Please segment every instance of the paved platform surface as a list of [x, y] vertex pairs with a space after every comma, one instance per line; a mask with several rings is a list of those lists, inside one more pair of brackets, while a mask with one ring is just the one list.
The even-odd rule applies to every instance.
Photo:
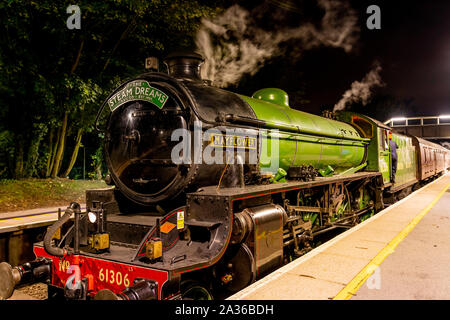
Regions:
[[229, 300], [260, 300], [271, 299], [276, 300], [371, 299], [450, 299], [450, 272], [446, 273], [450, 260], [450, 240], [448, 234], [450, 226], [450, 193], [445, 191], [450, 187], [450, 173], [436, 180], [355, 227], [341, 234], [307, 254], [260, 280], [229, 298]]
[[[12, 232], [24, 229], [32, 228], [49, 225], [56, 221], [58, 218], [58, 208], [61, 208], [61, 214], [64, 214], [65, 207], [48, 207], [46, 208], [41, 208], [28, 210], [9, 212], [0, 213], [0, 233]], [[85, 207], [85, 204], [81, 204], [82, 212]]]
[[351, 299], [355, 300], [402, 299], [414, 300], [423, 299], [450, 299], [450, 238], [449, 234], [450, 228], [450, 188], [409, 234], [381, 264], [359, 289]]

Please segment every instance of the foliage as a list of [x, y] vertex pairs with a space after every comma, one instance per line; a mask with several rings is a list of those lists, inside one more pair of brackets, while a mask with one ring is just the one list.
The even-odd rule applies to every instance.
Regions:
[[0, 212], [4, 212], [52, 206], [61, 206], [63, 210], [69, 202], [76, 201], [80, 203], [85, 203], [85, 189], [105, 188], [108, 186], [102, 181], [92, 181], [84, 180], [80, 181], [65, 179], [28, 179], [16, 180], [8, 179], [0, 180]]
[[0, 132], [0, 178], [9, 176], [13, 173], [8, 170], [9, 168], [10, 170], [12, 161], [14, 157], [15, 152], [14, 145], [13, 135], [9, 130], [5, 130]]
[[[15, 178], [19, 177], [42, 176], [59, 161], [64, 172], [70, 160], [70, 153], [64, 151], [78, 152], [79, 142], [74, 142], [81, 128], [84, 140], [90, 135], [88, 140], [98, 146], [90, 149], [96, 152], [101, 141], [93, 131], [93, 123], [98, 107], [115, 86], [125, 79], [144, 72], [144, 59], [149, 56], [163, 56], [175, 48], [192, 46], [194, 34], [202, 17], [215, 14], [218, 1], [177, 0], [169, 1], [119, 0], [95, 1], [81, 0], [76, 3], [81, 8], [81, 29], [67, 29], [66, 22], [69, 16], [66, 11], [71, 2], [62, 0], [20, 1], [10, 1], [0, 2], [0, 106], [0, 177]], [[65, 124], [68, 129], [57, 131]], [[56, 144], [57, 153], [51, 153]], [[64, 120], [66, 112], [69, 116]]]
[[104, 178], [104, 170], [105, 166], [103, 154], [103, 145], [100, 145], [98, 149], [96, 150], [95, 154], [91, 155], [91, 167], [95, 170], [89, 173], [89, 178], [92, 179], [100, 180], [100, 179]]

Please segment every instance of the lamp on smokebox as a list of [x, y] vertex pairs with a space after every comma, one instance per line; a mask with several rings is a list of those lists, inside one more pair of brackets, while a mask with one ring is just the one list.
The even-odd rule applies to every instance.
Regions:
[[154, 57], [147, 57], [145, 60], [145, 69], [146, 69], [150, 71], [154, 71], [158, 72], [159, 70], [159, 62], [158, 58]]
[[89, 222], [94, 225], [96, 225], [96, 231], [92, 234], [88, 236], [88, 243], [93, 250], [100, 251], [108, 250], [110, 246], [109, 233], [105, 231], [105, 218], [104, 211], [102, 205], [99, 207], [97, 202], [93, 203], [93, 208], [87, 212]]
[[88, 212], [88, 217], [90, 222], [93, 224], [97, 221], [97, 216], [96, 214], [92, 212]]

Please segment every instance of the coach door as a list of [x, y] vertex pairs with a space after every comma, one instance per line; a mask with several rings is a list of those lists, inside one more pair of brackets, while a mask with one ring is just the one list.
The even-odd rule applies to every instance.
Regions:
[[379, 169], [382, 174], [384, 184], [391, 182], [391, 153], [389, 148], [388, 131], [382, 128], [378, 128], [379, 134]]

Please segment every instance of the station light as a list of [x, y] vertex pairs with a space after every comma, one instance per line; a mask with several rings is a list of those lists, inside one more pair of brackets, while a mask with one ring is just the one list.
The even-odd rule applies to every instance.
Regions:
[[440, 115], [439, 118], [442, 119], [450, 119], [450, 115]]
[[407, 119], [404, 117], [400, 117], [396, 118], [392, 118], [391, 120], [392, 122], [397, 121], [404, 121]]

